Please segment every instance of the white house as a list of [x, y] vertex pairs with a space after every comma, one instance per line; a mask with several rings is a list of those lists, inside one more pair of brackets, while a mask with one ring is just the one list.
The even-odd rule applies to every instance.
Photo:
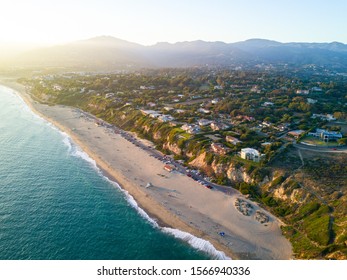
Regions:
[[327, 115], [319, 114], [313, 114], [311, 118], [315, 119], [316, 118], [320, 118], [322, 120], [330, 121], [334, 121], [337, 119], [335, 118], [334, 118], [332, 114], [325, 114]]
[[206, 126], [212, 123], [212, 121], [205, 119], [200, 119], [198, 122], [199, 125], [202, 126]]
[[255, 162], [259, 162], [262, 156], [256, 149], [250, 148], [243, 148], [245, 149], [241, 149], [241, 155], [240, 153], [241, 158], [248, 160], [251, 160]]
[[188, 133], [192, 134], [196, 134], [196, 133], [200, 132], [200, 127], [196, 125], [186, 124], [184, 124], [181, 128]]
[[297, 90], [296, 93], [297, 94], [301, 94], [308, 95], [310, 91], [309, 90], [305, 90], [299, 89], [301, 90]]
[[263, 105], [265, 107], [269, 107], [274, 106], [274, 103], [272, 102], [264, 102]]
[[162, 122], [167, 122], [172, 121], [175, 119], [170, 115], [162, 115], [157, 118]]
[[201, 113], [208, 114], [210, 113], [210, 111], [206, 109], [202, 108], [199, 108], [197, 111]]

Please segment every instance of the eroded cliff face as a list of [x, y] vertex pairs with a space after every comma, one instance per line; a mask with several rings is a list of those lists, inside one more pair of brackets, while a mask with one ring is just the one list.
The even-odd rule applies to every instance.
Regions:
[[201, 153], [201, 154], [197, 156], [194, 160], [193, 160], [188, 164], [191, 165], [193, 167], [195, 167], [201, 169], [205, 169], [207, 167], [206, 158], [206, 153]]
[[238, 183], [244, 182], [249, 183], [254, 183], [254, 179], [252, 179], [250, 175], [246, 172], [244, 167], [237, 167], [232, 163], [231, 163], [228, 168], [227, 171], [227, 177], [232, 181]]
[[181, 155], [182, 153], [182, 149], [180, 149], [176, 143], [172, 143], [166, 142], [165, 144], [164, 142], [163, 148], [167, 150], [169, 150], [175, 154], [177, 155]]
[[203, 170], [207, 170], [208, 168], [212, 168], [213, 172], [217, 175], [223, 174], [231, 181], [237, 183], [245, 182], [248, 183], [252, 183], [255, 181], [251, 177], [245, 170], [246, 169], [242, 167], [238, 167], [233, 163], [220, 163], [214, 159], [210, 165], [206, 162], [206, 153], [201, 153], [201, 154], [194, 159], [194, 160], [189, 163], [192, 166]]

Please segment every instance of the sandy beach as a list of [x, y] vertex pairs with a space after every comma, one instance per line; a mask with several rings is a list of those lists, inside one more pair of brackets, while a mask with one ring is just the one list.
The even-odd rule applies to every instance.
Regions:
[[[165, 163], [155, 158], [150, 156], [148, 152], [138, 147], [125, 139], [120, 135], [102, 126], [97, 126], [94, 121], [76, 109], [63, 106], [48, 106], [33, 101], [26, 93], [24, 87], [16, 83], [0, 80], [0, 83], [17, 91], [34, 112], [40, 115], [66, 133], [90, 156], [110, 179], [119, 183], [121, 187], [132, 195], [139, 205], [151, 217], [157, 220], [161, 226], [175, 228], [211, 242], [216, 249], [222, 251], [233, 259], [292, 259], [292, 250], [290, 242], [283, 237], [280, 228], [280, 221], [254, 203], [247, 200], [253, 207], [251, 216], [244, 215], [235, 208], [235, 200], [239, 197], [245, 200], [236, 190], [230, 196], [215, 190], [207, 189], [191, 178], [177, 172], [169, 172], [163, 169]], [[260, 210], [269, 217], [269, 222], [262, 224], [254, 218], [256, 210]], [[148, 188], [144, 187], [150, 182], [152, 186]], [[224, 236], [219, 235], [224, 231]]]

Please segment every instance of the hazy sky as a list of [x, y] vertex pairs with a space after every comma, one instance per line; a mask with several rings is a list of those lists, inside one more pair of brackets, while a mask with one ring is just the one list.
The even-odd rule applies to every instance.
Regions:
[[254, 38], [272, 39], [283, 42], [301, 41], [310, 42], [324, 42], [339, 41], [347, 44], [347, 0], [169, 0], [0, 0], [0, 42], [22, 42], [63, 43], [103, 35], [109, 35], [133, 42], [149, 45], [164, 41], [171, 42], [197, 40], [233, 42]]

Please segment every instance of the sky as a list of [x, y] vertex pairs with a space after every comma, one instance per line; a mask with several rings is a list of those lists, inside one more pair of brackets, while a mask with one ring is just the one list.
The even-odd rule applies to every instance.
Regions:
[[338, 41], [347, 44], [347, 15], [347, 0], [342, 0], [169, 0], [0, 0], [0, 43], [17, 43], [62, 44], [77, 40], [81, 40], [103, 35], [113, 36], [121, 39], [146, 45], [152, 45], [158, 42], [173, 42], [198, 40], [213, 41], [221, 41], [229, 43], [255, 38], [269, 39], [284, 42], [327, 42]]

